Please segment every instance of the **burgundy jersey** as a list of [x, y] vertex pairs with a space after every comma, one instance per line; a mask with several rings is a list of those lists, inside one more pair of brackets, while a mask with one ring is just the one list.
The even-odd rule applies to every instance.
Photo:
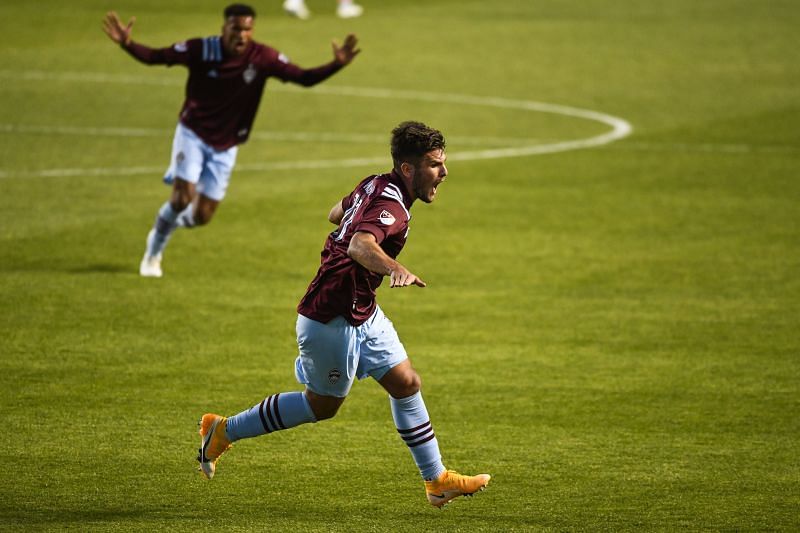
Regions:
[[321, 266], [298, 306], [298, 314], [325, 324], [337, 316], [342, 316], [355, 326], [362, 324], [371, 316], [376, 307], [376, 291], [384, 276], [368, 270], [348, 256], [347, 252], [352, 236], [357, 232], [368, 232], [374, 235], [381, 248], [392, 258], [396, 258], [405, 244], [409, 228], [408, 224], [411, 217], [409, 210], [413, 201], [400, 176], [393, 173], [371, 176], [363, 180], [356, 189], [342, 200], [344, 214], [338, 228], [328, 236], [321, 257]]
[[190, 39], [167, 48], [153, 49], [137, 43], [131, 43], [125, 47], [132, 56], [145, 64], [186, 65], [189, 71], [185, 99], [180, 115], [180, 121], [208, 144], [220, 151], [247, 141], [267, 79], [273, 77], [307, 86], [323, 81], [341, 68], [335, 61], [313, 69], [304, 69], [292, 63], [275, 49], [252, 41], [241, 56], [228, 56], [224, 50], [219, 36], [212, 37]]

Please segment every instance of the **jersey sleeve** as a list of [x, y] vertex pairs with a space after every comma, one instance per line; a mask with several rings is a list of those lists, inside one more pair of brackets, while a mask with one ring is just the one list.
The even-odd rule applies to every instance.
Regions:
[[273, 76], [285, 82], [291, 82], [308, 87], [315, 85], [325, 80], [340, 70], [342, 66], [333, 61], [317, 67], [309, 69], [303, 68], [293, 63], [283, 54], [271, 48], [268, 55], [268, 71], [270, 76]]
[[382, 197], [378, 197], [366, 207], [359, 221], [354, 228], [354, 232], [364, 231], [373, 234], [379, 244], [389, 236], [405, 232], [408, 222], [408, 213], [404, 206], [398, 201], [391, 199]]
[[133, 57], [144, 64], [153, 65], [166, 65], [170, 66], [176, 64], [189, 65], [198, 54], [199, 46], [203, 46], [198, 39], [191, 39], [193, 40], [176, 43], [169, 47], [163, 48], [151, 48], [140, 43], [132, 42], [122, 47]]

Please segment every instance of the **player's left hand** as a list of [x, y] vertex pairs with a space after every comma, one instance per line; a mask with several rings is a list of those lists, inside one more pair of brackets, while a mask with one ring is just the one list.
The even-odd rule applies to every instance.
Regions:
[[103, 20], [103, 30], [109, 37], [113, 41], [118, 44], [125, 46], [129, 45], [131, 41], [132, 27], [136, 19], [132, 16], [126, 26], [120, 19], [115, 11], [108, 12]]
[[339, 66], [345, 66], [349, 64], [361, 50], [357, 48], [358, 40], [354, 34], [348, 34], [342, 46], [339, 46], [335, 39], [332, 43], [333, 50], [335, 61]]

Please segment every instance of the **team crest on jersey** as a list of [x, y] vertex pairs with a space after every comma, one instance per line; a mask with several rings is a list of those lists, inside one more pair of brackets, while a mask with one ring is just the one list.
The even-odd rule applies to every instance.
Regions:
[[379, 221], [385, 225], [390, 226], [395, 223], [396, 219], [388, 210], [383, 210], [380, 214]]
[[339, 370], [335, 368], [330, 371], [328, 375], [328, 379], [331, 384], [336, 384], [340, 378], [341, 374]]
[[243, 73], [243, 77], [245, 82], [249, 85], [255, 78], [257, 73], [255, 68], [251, 62]]

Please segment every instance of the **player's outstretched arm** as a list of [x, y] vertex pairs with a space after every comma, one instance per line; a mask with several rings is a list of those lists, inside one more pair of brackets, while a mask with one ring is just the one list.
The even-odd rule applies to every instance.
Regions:
[[413, 285], [425, 287], [426, 283], [395, 260], [388, 256], [378, 244], [374, 235], [368, 232], [356, 232], [351, 239], [348, 249], [348, 255], [364, 267], [373, 272], [390, 277], [390, 287], [403, 287]]
[[135, 21], [135, 17], [131, 17], [127, 25], [123, 24], [116, 12], [110, 10], [103, 19], [103, 30], [108, 35], [111, 40], [120, 45], [126, 46], [131, 43], [132, 27]]
[[344, 44], [340, 46], [335, 40], [332, 43], [334, 58], [336, 63], [341, 66], [346, 66], [359, 54], [361, 50], [357, 48], [358, 40], [354, 34], [348, 34], [344, 40]]

